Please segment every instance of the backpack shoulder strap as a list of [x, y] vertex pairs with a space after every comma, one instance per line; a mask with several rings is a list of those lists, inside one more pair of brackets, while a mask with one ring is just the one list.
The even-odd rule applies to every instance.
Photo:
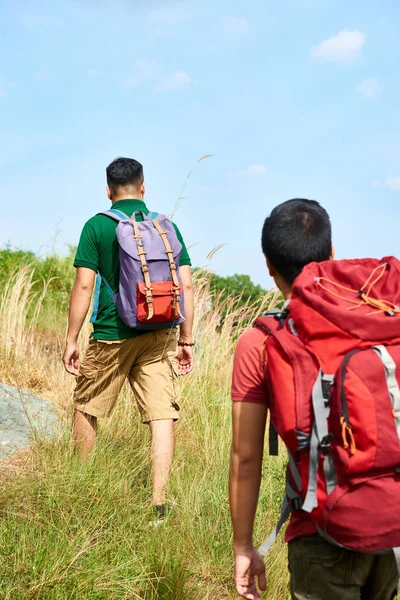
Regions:
[[260, 317], [255, 320], [254, 326], [262, 330], [268, 335], [274, 335], [278, 330], [282, 329], [284, 325], [289, 314], [289, 307], [279, 310], [273, 310], [264, 312]]
[[110, 209], [110, 210], [97, 213], [99, 215], [104, 215], [109, 217], [118, 222], [129, 220], [130, 222], [130, 217], [129, 217], [124, 213], [123, 212], [116, 209]]
[[100, 293], [102, 282], [111, 298], [115, 298], [115, 293], [104, 277], [103, 277], [99, 271], [97, 274], [95, 287], [93, 301], [93, 309], [92, 314], [90, 318], [90, 323], [94, 324], [96, 322], [99, 308]]
[[[255, 321], [254, 326], [262, 330], [267, 336], [275, 334], [278, 330], [282, 329], [288, 315], [288, 308], [280, 310], [273, 310], [264, 312], [262, 316]], [[269, 448], [269, 456], [279, 456], [279, 450], [278, 435], [276, 429], [271, 420], [270, 419], [268, 440]]]
[[271, 420], [270, 419], [269, 428], [268, 442], [269, 450], [269, 455], [272, 456], [278, 456], [279, 454], [279, 440], [277, 431]]

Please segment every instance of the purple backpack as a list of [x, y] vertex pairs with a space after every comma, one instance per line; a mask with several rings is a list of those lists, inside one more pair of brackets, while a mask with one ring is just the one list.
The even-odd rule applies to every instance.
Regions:
[[[141, 211], [135, 211], [131, 218], [115, 208], [101, 213], [117, 221], [116, 236], [119, 243], [120, 277], [118, 292], [114, 292], [101, 273], [98, 272], [91, 323], [95, 322], [97, 316], [101, 284], [103, 283], [115, 303], [119, 316], [127, 326], [135, 329], [151, 331], [168, 328], [181, 324], [184, 320], [184, 300], [181, 280], [179, 274], [179, 267], [182, 250], [182, 246], [178, 239], [172, 223], [168, 217], [154, 213], [145, 214]], [[136, 214], [142, 214], [144, 220], [139, 222], [135, 220]]]

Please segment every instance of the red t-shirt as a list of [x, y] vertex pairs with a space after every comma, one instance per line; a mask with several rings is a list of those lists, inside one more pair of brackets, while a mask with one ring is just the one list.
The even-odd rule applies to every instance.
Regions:
[[[234, 362], [231, 395], [233, 402], [247, 402], [263, 404], [269, 406], [270, 400], [265, 379], [265, 371], [266, 363], [265, 346], [266, 334], [260, 329], [253, 327], [242, 334], [238, 342], [235, 353]], [[286, 530], [285, 541], [288, 542], [298, 537], [316, 534], [317, 530], [310, 518], [309, 514], [302, 511], [292, 511], [290, 522]]]

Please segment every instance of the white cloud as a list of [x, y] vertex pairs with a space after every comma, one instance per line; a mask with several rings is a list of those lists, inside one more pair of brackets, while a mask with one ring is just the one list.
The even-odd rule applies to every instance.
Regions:
[[314, 60], [326, 62], [347, 63], [352, 62], [361, 56], [361, 52], [366, 42], [367, 36], [365, 33], [359, 30], [342, 30], [336, 35], [323, 41], [317, 45], [313, 46], [311, 51], [311, 55]]
[[266, 167], [263, 165], [250, 165], [245, 169], [239, 170], [238, 173], [240, 175], [261, 176], [265, 176], [268, 172]]
[[232, 16], [228, 16], [223, 19], [223, 24], [225, 32], [230, 33], [243, 34], [248, 32], [249, 26], [248, 18], [244, 17]]
[[400, 191], [400, 177], [398, 177], [388, 176], [385, 181], [386, 186], [390, 188], [393, 191]]
[[376, 180], [372, 181], [372, 186], [376, 189], [382, 189], [383, 187], [387, 187], [393, 191], [400, 192], [400, 177], [388, 176], [384, 181], [378, 180]]
[[357, 89], [360, 94], [369, 99], [376, 99], [382, 92], [382, 88], [379, 81], [376, 77], [372, 77], [363, 81], [359, 84]]
[[189, 75], [182, 71], [177, 71], [176, 73], [167, 77], [157, 86], [156, 85], [156, 90], [162, 92], [167, 92], [181, 90], [188, 88], [192, 84], [192, 80]]

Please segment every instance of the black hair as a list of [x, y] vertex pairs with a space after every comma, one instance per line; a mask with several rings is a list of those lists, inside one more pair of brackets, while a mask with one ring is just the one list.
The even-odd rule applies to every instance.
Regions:
[[134, 159], [119, 157], [109, 164], [106, 170], [107, 184], [112, 193], [116, 193], [117, 189], [121, 187], [137, 186], [144, 182], [143, 165]]
[[332, 236], [330, 219], [328, 213], [316, 201], [296, 198], [285, 202], [277, 206], [265, 221], [262, 232], [262, 250], [274, 268], [288, 284], [292, 284], [305, 265], [312, 262], [321, 262], [330, 259], [332, 250]]

